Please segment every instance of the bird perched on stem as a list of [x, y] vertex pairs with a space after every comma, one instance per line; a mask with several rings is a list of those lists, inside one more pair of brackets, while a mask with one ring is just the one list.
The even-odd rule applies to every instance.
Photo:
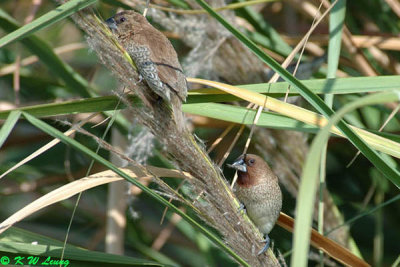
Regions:
[[178, 59], [176, 52], [168, 39], [159, 31], [150, 24], [145, 17], [138, 13], [133, 11], [123, 11], [106, 20], [107, 25], [130, 56], [136, 65], [141, 77], [145, 80], [154, 93], [168, 103], [172, 105], [173, 109], [180, 112], [181, 102], [186, 101], [187, 93], [187, 82]]
[[235, 185], [235, 193], [239, 200], [243, 205], [250, 219], [265, 236], [265, 247], [257, 254], [259, 255], [263, 253], [268, 249], [270, 241], [269, 234], [279, 216], [282, 206], [282, 194], [278, 182], [278, 178], [272, 171], [266, 162], [259, 156], [251, 154], [243, 154], [234, 163], [228, 166], [238, 170], [238, 179]]

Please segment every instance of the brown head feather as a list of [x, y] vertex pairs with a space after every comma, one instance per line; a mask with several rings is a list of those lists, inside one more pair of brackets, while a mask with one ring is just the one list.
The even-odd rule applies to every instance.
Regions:
[[245, 163], [247, 168], [247, 172], [238, 171], [238, 178], [237, 182], [238, 186], [247, 187], [267, 182], [271, 180], [277, 180], [277, 178], [268, 165], [262, 158], [256, 155], [252, 154], [243, 155]]

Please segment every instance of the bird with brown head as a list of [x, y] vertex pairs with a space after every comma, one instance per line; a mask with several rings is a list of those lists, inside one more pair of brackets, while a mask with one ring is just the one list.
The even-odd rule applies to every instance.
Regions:
[[234, 189], [237, 197], [244, 206], [249, 217], [257, 227], [265, 236], [265, 246], [259, 253], [259, 255], [263, 253], [268, 249], [270, 241], [268, 234], [269, 234], [279, 216], [282, 206], [282, 194], [279, 185], [277, 176], [273, 172], [265, 161], [259, 156], [252, 154], [243, 154], [232, 164], [227, 166], [237, 169], [238, 175], [238, 179]]

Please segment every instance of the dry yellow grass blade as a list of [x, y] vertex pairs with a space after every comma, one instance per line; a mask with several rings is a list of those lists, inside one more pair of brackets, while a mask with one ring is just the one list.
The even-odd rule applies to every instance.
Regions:
[[[213, 81], [206, 80], [195, 78], [187, 78], [188, 82], [196, 83], [211, 86], [250, 102], [287, 116], [297, 119], [306, 123], [322, 127], [326, 125], [328, 121], [324, 117], [320, 115], [303, 108], [290, 104], [284, 102], [267, 96], [244, 89], [221, 83]], [[333, 128], [331, 132], [341, 135], [341, 132], [337, 128]]]
[[[37, 157], [54, 146], [60, 142], [60, 140], [58, 139], [53, 139], [52, 141], [45, 145], [40, 148], [33, 153], [19, 162], [2, 174], [0, 175], [0, 179], [4, 177], [8, 174], [33, 159]], [[72, 129], [71, 129], [63, 133], [67, 136], [69, 136], [76, 132], [76, 130]]]
[[[374, 46], [380, 49], [385, 50], [389, 50], [400, 51], [400, 38], [395, 36], [384, 36], [362, 35], [353, 35], [353, 39], [354, 43], [357, 48], [369, 48]], [[317, 35], [309, 38], [310, 42], [320, 45], [327, 45], [329, 40], [329, 35]], [[293, 45], [298, 43], [304, 36], [294, 36], [296, 37], [291, 36], [283, 35], [283, 39], [289, 43], [287, 44]]]
[[[59, 55], [73, 51], [80, 49], [86, 48], [87, 46], [86, 44], [82, 43], [71, 43], [69, 44], [55, 48], [54, 51], [55, 54]], [[13, 62], [13, 64], [6, 65], [0, 68], [0, 76], [2, 76], [13, 73], [17, 68], [17, 64]], [[20, 61], [20, 66], [23, 67], [34, 63], [38, 61], [40, 59], [36, 56], [30, 56], [25, 58]]]
[[[187, 78], [188, 82], [201, 84], [213, 87], [252, 103], [262, 106], [283, 115], [290, 117], [308, 124], [314, 125], [322, 128], [328, 123], [327, 119], [321, 115], [300, 107], [254, 92], [245, 89], [232, 86], [227, 84], [195, 78]], [[350, 126], [357, 134], [376, 150], [386, 153], [395, 157], [400, 158], [400, 144], [390, 140], [371, 133], [365, 130], [352, 126]], [[330, 131], [342, 137], [345, 137], [336, 127], [332, 127]]]
[[[0, 175], [0, 179], [1, 179], [16, 169], [33, 159], [37, 157], [57, 144], [60, 143], [60, 139], [54, 139], [48, 143], [37, 150], [22, 160], [6, 171]], [[80, 121], [77, 125], [77, 126], [81, 126], [83, 125], [91, 119], [98, 115], [100, 113], [95, 113]], [[65, 134], [63, 135], [69, 136], [75, 133], [76, 129], [73, 128], [63, 133]]]
[[[71, 197], [81, 192], [100, 185], [123, 180], [122, 178], [110, 170], [100, 172], [80, 179], [60, 187], [50, 192], [27, 205], [12, 215], [0, 224], [0, 234], [5, 231], [14, 224], [22, 220], [28, 216], [48, 206]], [[186, 179], [192, 179], [191, 174], [180, 171], [149, 166], [145, 168], [156, 177], [172, 177]], [[120, 169], [134, 178], [144, 178], [149, 176], [144, 174], [143, 175], [143, 170], [138, 167], [129, 167]]]

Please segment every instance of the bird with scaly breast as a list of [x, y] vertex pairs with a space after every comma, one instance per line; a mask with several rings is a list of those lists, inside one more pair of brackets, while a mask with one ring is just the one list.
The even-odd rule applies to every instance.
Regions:
[[106, 23], [121, 44], [131, 57], [135, 64], [141, 76], [152, 90], [156, 94], [168, 103], [171, 103], [180, 108], [182, 102], [186, 102], [187, 92], [187, 82], [181, 66], [178, 60], [178, 57], [170, 41], [159, 31], [150, 24], [145, 17], [136, 12], [128, 10], [129, 11], [123, 11], [106, 20]]
[[256, 226], [265, 236], [265, 247], [257, 254], [259, 255], [265, 252], [269, 248], [270, 239], [268, 235], [274, 226], [279, 216], [282, 206], [282, 194], [279, 185], [277, 176], [273, 172], [265, 161], [259, 156], [252, 154], [243, 154], [232, 164], [228, 166], [237, 170], [238, 176], [237, 182], [235, 185], [235, 194], [246, 210], [249, 217]]

